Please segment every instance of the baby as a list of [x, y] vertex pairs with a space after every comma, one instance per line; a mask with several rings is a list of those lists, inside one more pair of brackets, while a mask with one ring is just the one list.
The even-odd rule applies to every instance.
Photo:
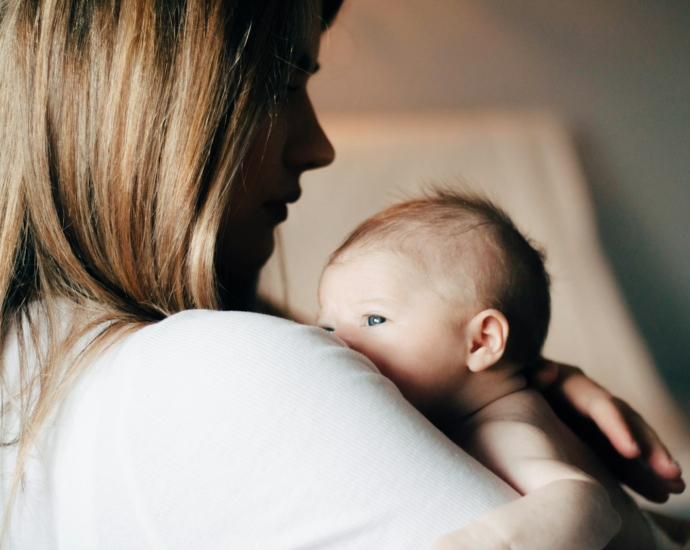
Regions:
[[436, 548], [473, 549], [520, 548], [552, 550], [604, 548], [643, 549], [656, 547], [648, 528], [615, 536], [620, 526], [619, 512], [640, 513], [634, 503], [585, 446], [556, 417], [541, 395], [528, 387], [523, 370], [540, 357], [550, 318], [549, 278], [540, 252], [519, 232], [505, 213], [483, 198], [437, 191], [433, 196], [396, 205], [362, 223], [330, 258], [319, 287], [320, 311], [318, 323], [370, 359], [400, 390], [406, 398], [452, 439], [523, 495], [522, 499], [488, 512], [460, 531], [447, 535]]

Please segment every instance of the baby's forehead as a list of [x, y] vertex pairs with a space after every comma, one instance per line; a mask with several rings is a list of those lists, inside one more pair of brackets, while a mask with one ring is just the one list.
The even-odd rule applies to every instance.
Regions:
[[343, 252], [329, 262], [325, 268], [321, 280], [322, 285], [325, 280], [341, 282], [350, 281], [358, 277], [383, 278], [391, 284], [401, 275], [410, 273], [415, 270], [415, 265], [403, 256], [391, 250], [379, 248], [375, 249], [357, 247]]
[[[421, 291], [432, 292], [442, 299], [455, 301], [460, 299], [464, 302], [476, 295], [475, 270], [473, 261], [468, 261], [467, 255], [445, 250], [441, 247], [431, 247], [406, 249], [398, 247], [370, 246], [356, 246], [342, 252], [327, 265], [321, 279], [320, 292], [337, 292], [339, 286], [352, 283], [354, 279], [371, 278], [378, 282], [384, 281], [390, 291], [399, 290], [402, 295]], [[376, 293], [378, 285], [362, 285], [361, 293]], [[330, 284], [324, 285], [325, 279]]]
[[481, 275], [476, 268], [481, 264], [485, 247], [475, 232], [463, 232], [459, 234], [433, 232], [427, 228], [421, 227], [416, 231], [408, 229], [400, 234], [390, 234], [389, 239], [357, 243], [344, 250], [339, 251], [338, 255], [331, 260], [331, 264], [355, 264], [361, 269], [365, 269], [372, 261], [380, 265], [384, 264], [388, 271], [402, 270], [406, 272], [417, 272], [428, 280], [436, 280], [449, 277], [476, 277]]

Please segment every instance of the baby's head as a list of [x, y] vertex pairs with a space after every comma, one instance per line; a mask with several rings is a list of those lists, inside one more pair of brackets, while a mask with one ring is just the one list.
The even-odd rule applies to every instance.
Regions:
[[411, 402], [423, 410], [445, 402], [468, 398], [470, 376], [497, 364], [523, 365], [539, 358], [546, 335], [550, 316], [549, 278], [540, 252], [519, 232], [506, 214], [486, 199], [471, 195], [438, 191], [427, 197], [394, 205], [362, 223], [332, 255], [321, 278], [319, 296], [321, 309], [318, 324], [339, 336], [350, 346], [370, 358], [385, 375], [392, 379]]

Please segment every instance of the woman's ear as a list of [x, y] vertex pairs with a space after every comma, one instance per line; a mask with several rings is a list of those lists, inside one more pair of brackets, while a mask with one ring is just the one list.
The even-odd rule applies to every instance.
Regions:
[[499, 311], [495, 309], [488, 309], [482, 311], [470, 320], [467, 326], [467, 336], [469, 341], [467, 365], [472, 372], [479, 372], [497, 363], [502, 357], [506, 347], [509, 331], [509, 327], [506, 317]]

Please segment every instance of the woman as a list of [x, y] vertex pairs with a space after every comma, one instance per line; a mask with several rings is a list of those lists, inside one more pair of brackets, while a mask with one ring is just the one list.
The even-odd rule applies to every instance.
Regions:
[[[257, 273], [273, 251], [273, 228], [287, 217], [287, 205], [300, 197], [299, 174], [331, 163], [334, 152], [315, 118], [305, 86], [316, 69], [319, 35], [337, 14], [341, 0], [281, 2], [277, 0], [54, 0], [32, 1], [8, 0], [0, 4], [0, 189], [0, 294], [2, 298], [2, 491], [5, 507], [2, 541], [11, 548], [289, 548], [293, 547], [418, 548], [516, 495], [461, 452], [412, 409], [364, 360], [319, 330], [242, 311], [254, 308]], [[638, 433], [655, 474], [645, 477], [633, 469], [639, 488], [660, 499], [680, 487], [679, 473], [652, 432], [631, 412], [582, 376], [551, 368], [562, 377], [553, 390], [571, 395], [570, 402], [604, 426], [627, 457], [639, 453], [623, 419]]]

